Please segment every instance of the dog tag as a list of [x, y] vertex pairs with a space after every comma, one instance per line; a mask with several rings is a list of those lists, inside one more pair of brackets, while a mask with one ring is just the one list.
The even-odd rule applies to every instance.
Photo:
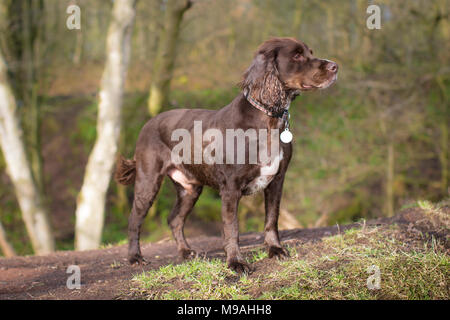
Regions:
[[287, 127], [280, 135], [280, 140], [284, 143], [290, 143], [292, 141], [293, 137], [293, 136], [289, 129]]

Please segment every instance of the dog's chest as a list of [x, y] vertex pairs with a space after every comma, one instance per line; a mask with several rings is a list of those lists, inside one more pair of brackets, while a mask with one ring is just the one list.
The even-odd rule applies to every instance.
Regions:
[[279, 155], [274, 158], [269, 164], [260, 168], [260, 174], [256, 177], [248, 184], [244, 190], [244, 195], [250, 195], [258, 192], [266, 188], [274, 178], [278, 171], [280, 163], [283, 158], [283, 152], [281, 151]]

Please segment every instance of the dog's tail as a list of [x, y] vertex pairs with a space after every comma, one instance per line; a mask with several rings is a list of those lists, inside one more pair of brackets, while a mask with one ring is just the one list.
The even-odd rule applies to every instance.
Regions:
[[131, 160], [127, 159], [120, 155], [118, 158], [116, 166], [115, 177], [116, 182], [117, 182], [123, 185], [127, 185], [134, 184], [136, 175], [136, 161], [132, 159]]

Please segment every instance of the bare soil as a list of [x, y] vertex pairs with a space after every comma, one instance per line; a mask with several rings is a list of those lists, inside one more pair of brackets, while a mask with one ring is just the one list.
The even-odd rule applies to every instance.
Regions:
[[[63, 251], [44, 256], [17, 257], [8, 259], [0, 257], [0, 299], [131, 299], [136, 298], [130, 291], [133, 276], [147, 270], [158, 268], [163, 265], [182, 262], [177, 255], [175, 243], [171, 241], [154, 243], [146, 243], [142, 245], [142, 253], [150, 263], [144, 266], [136, 265], [129, 265], [126, 259], [127, 245], [83, 252]], [[366, 226], [398, 224], [405, 233], [405, 242], [411, 230], [418, 231], [426, 237], [431, 235], [444, 241], [448, 250], [448, 231], [435, 229], [431, 221], [423, 218], [423, 214], [420, 209], [412, 208], [403, 211], [394, 217], [375, 220], [367, 222]], [[296, 244], [320, 242], [323, 237], [331, 236], [350, 228], [362, 227], [362, 222], [348, 225], [318, 228], [285, 230], [281, 231], [282, 242], [295, 240]], [[207, 257], [215, 257], [224, 258], [220, 236], [199, 236], [188, 240], [193, 248]], [[242, 235], [240, 239], [240, 245], [244, 253], [252, 249], [263, 246], [263, 233], [248, 233]], [[66, 283], [69, 276], [66, 272], [69, 265], [79, 265], [81, 272], [81, 290], [71, 290], [67, 288]], [[266, 263], [258, 263], [257, 268], [271, 268], [271, 260], [266, 258]]]

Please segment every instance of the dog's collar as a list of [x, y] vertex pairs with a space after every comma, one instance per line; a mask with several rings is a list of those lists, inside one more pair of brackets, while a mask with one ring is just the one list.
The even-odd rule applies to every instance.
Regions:
[[271, 107], [267, 107], [263, 105], [251, 97], [249, 93], [249, 90], [244, 90], [244, 96], [247, 100], [252, 106], [268, 115], [268, 116], [278, 118], [282, 118], [289, 117], [289, 115], [290, 99], [288, 102], [282, 109], [280, 112], [274, 112], [269, 109], [273, 109]]

